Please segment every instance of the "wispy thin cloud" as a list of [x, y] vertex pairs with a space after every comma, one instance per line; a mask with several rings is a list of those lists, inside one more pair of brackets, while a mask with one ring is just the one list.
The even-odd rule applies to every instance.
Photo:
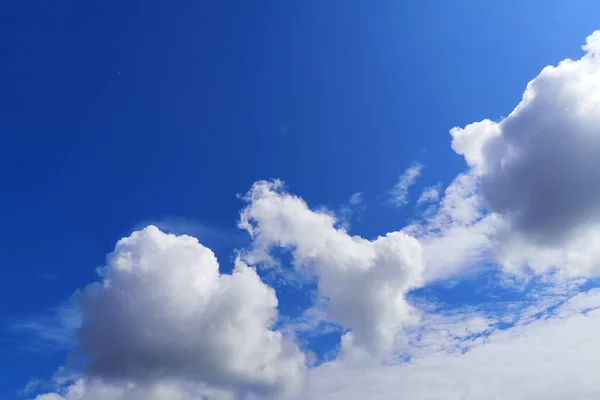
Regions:
[[33, 378], [34, 379], [30, 379], [23, 389], [20, 391], [22, 395], [26, 396], [30, 396], [36, 392], [43, 386], [43, 382], [41, 380]]
[[354, 219], [358, 219], [366, 207], [364, 203], [363, 194], [362, 192], [358, 192], [351, 195], [348, 201], [348, 204], [341, 206], [339, 210], [339, 214], [340, 226], [348, 230], [350, 229], [351, 221]]
[[75, 306], [70, 303], [65, 303], [58, 307], [49, 310], [47, 313], [39, 315], [33, 315], [18, 319], [7, 326], [10, 332], [19, 334], [21, 339], [29, 338], [33, 340], [26, 347], [34, 350], [70, 348], [73, 343], [73, 335], [81, 323], [81, 316], [79, 311]]
[[410, 187], [414, 185], [417, 179], [420, 175], [424, 165], [418, 162], [415, 162], [401, 175], [399, 179], [397, 184], [390, 190], [389, 197], [389, 202], [394, 205], [398, 207], [402, 207], [408, 203], [408, 196]]
[[441, 186], [441, 184], [435, 184], [437, 185], [430, 186], [425, 188], [421, 194], [417, 201], [417, 204], [420, 204], [434, 202], [438, 200], [440, 196]]
[[353, 205], [358, 205], [362, 204], [363, 200], [363, 193], [361, 192], [357, 192], [350, 196], [349, 201], [350, 204]]

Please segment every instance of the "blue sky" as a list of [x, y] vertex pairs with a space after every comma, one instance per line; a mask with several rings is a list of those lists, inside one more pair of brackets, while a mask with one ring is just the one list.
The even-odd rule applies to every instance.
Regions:
[[[169, 233], [192, 235], [215, 253], [221, 273], [231, 274], [237, 253], [277, 294], [279, 314], [274, 327], [312, 361], [303, 372], [317, 388], [303, 398], [336, 398], [321, 382], [343, 366], [341, 335], [352, 336], [358, 350], [380, 348], [366, 324], [378, 325], [373, 308], [351, 316], [352, 292], [366, 295], [357, 304], [372, 308], [381, 300], [352, 279], [334, 275], [350, 250], [377, 266], [377, 236], [402, 230], [413, 236], [424, 257], [404, 274], [386, 276], [410, 306], [384, 311], [407, 317], [403, 324], [389, 323], [408, 338], [385, 354], [411, 354], [402, 360], [424, 357], [422, 349], [436, 349], [415, 331], [439, 332], [442, 325], [465, 323], [471, 316], [488, 324], [459, 339], [461, 343], [531, 325], [530, 315], [563, 318], [568, 300], [595, 290], [597, 271], [592, 234], [583, 235], [577, 208], [594, 222], [596, 193], [583, 189], [596, 183], [594, 176], [579, 185], [557, 173], [543, 175], [554, 164], [541, 157], [535, 169], [525, 155], [538, 153], [523, 144], [523, 158], [509, 174], [495, 169], [495, 155], [484, 151], [472, 135], [499, 140], [479, 126], [449, 134], [450, 129], [489, 119], [505, 125], [490, 125], [512, 147], [514, 135], [537, 130], [536, 117], [553, 105], [531, 103], [531, 119], [508, 116], [521, 100], [527, 84], [547, 66], [585, 56], [581, 47], [598, 26], [599, 5], [592, 1], [435, 1], [221, 2], [209, 5], [202, 2], [29, 2], [13, 0], [0, 4], [0, 163], [3, 187], [0, 202], [3, 265], [0, 352], [3, 361], [0, 398], [33, 398], [40, 393], [56, 391], [68, 400], [100, 399], [93, 394], [71, 397], [51, 379], [61, 365], [73, 369], [72, 351], [94, 360], [72, 337], [87, 314], [73, 306], [72, 294], [99, 279], [97, 267], [117, 268], [108, 257], [118, 240], [152, 224]], [[536, 91], [558, 102], [557, 111], [571, 98], [596, 106], [589, 92], [559, 96], [567, 86], [541, 76]], [[589, 127], [573, 142], [577, 148], [595, 148], [596, 120], [584, 113], [555, 123], [557, 127]], [[527, 220], [531, 207], [516, 194], [525, 190], [534, 199], [558, 193], [561, 203], [574, 201], [569, 212], [552, 203]], [[583, 240], [551, 236], [535, 218], [551, 219], [556, 214], [562, 227]], [[393, 199], [394, 188], [414, 165], [423, 165], [405, 188], [406, 205]], [[198, 382], [220, 390], [238, 390], [236, 381], [228, 377], [200, 377]], [[560, 166], [587, 157], [558, 147], [548, 149]], [[241, 393], [268, 397], [269, 383], [241, 383]], [[412, 265], [411, 245], [398, 241], [397, 265]], [[336, 227], [371, 241], [352, 250]], [[428, 203], [416, 204], [423, 189], [437, 185], [440, 195]], [[579, 177], [596, 166], [581, 162], [565, 172]], [[237, 226], [244, 208], [255, 231], [252, 235]], [[283, 237], [274, 215], [285, 216], [291, 237]], [[323, 247], [345, 242], [341, 249], [323, 248], [301, 235], [322, 238]], [[443, 205], [453, 194], [451, 187], [462, 193], [448, 212]], [[266, 267], [263, 250], [279, 261], [276, 266]], [[286, 185], [257, 186], [255, 182], [277, 179]], [[33, 379], [43, 382], [26, 394], [21, 391]], [[526, 190], [547, 178], [550, 184], [530, 193]], [[580, 79], [594, 89], [594, 73]], [[467, 204], [469, 216], [451, 214]], [[550, 138], [561, 138], [539, 120]], [[72, 370], [78, 379], [92, 379], [80, 370]], [[458, 174], [466, 174], [470, 182], [456, 183]], [[163, 240], [150, 233], [138, 240]], [[493, 187], [516, 195], [501, 197]], [[332, 226], [325, 217], [331, 214], [339, 219]], [[299, 223], [302, 214], [316, 225]], [[96, 370], [90, 377], [110, 380]]]

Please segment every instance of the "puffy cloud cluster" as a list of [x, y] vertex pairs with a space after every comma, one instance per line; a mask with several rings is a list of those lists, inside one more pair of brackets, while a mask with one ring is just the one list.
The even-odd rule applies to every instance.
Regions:
[[282, 247], [291, 250], [295, 267], [300, 271], [317, 275], [319, 295], [328, 300], [328, 312], [330, 320], [352, 331], [343, 344], [376, 354], [390, 350], [394, 344], [395, 334], [404, 323], [411, 318], [412, 310], [404, 298], [406, 291], [421, 283], [422, 261], [421, 247], [416, 239], [402, 232], [391, 232], [372, 241], [356, 236], [351, 236], [343, 229], [337, 229], [335, 217], [324, 212], [312, 211], [303, 200], [284, 191], [281, 182], [263, 182], [255, 183], [245, 198], [250, 204], [241, 212], [240, 225], [252, 235], [254, 246], [243, 258], [250, 263], [274, 263], [269, 251], [274, 247]]
[[253, 237], [253, 246], [238, 259], [232, 275], [220, 274], [215, 254], [191, 236], [167, 234], [152, 225], [119, 241], [101, 271], [103, 281], [91, 283], [73, 297], [81, 316], [81, 326], [76, 329], [76, 356], [80, 357], [85, 366], [81, 374], [57, 392], [38, 396], [37, 400], [85, 400], [167, 398], [186, 400], [194, 398], [293, 398], [303, 382], [306, 359], [295, 344], [272, 328], [278, 318], [275, 291], [264, 284], [251, 264], [272, 264], [271, 250], [275, 245], [290, 249], [298, 272], [317, 276], [319, 294], [327, 310], [321, 310], [319, 319], [337, 323], [350, 330], [343, 340], [345, 354], [367, 353], [381, 355], [393, 348], [398, 330], [414, 315], [404, 296], [407, 291], [421, 282], [422, 262], [421, 248], [417, 240], [402, 232], [393, 232], [372, 241], [348, 235], [331, 214], [310, 210], [304, 201], [283, 191], [280, 182], [257, 182], [245, 197], [249, 204], [241, 213], [240, 224]]
[[[254, 269], [238, 261], [231, 275], [219, 274], [219, 265], [212, 251], [201, 245], [193, 236], [165, 234], [152, 225], [118, 242], [103, 271], [103, 281], [90, 284], [74, 297], [82, 315], [82, 323], [77, 332], [77, 352], [85, 361], [86, 381], [69, 389], [65, 399], [91, 399], [90, 390], [115, 391], [109, 398], [133, 398], [129, 391], [167, 390], [168, 382], [176, 381], [207, 385], [242, 395], [252, 393], [265, 397], [283, 398], [294, 393], [302, 382], [305, 360], [295, 344], [287, 341], [280, 332], [271, 329], [277, 318], [277, 299], [273, 290], [264, 284]], [[161, 384], [147, 389], [147, 383]], [[88, 383], [97, 379], [102, 385]]]

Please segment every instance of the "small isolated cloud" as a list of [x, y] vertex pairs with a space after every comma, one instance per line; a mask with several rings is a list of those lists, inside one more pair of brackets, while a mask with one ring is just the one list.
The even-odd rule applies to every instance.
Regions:
[[353, 194], [352, 194], [349, 199], [349, 204], [355, 206], [361, 205], [363, 202], [363, 194], [362, 192], [358, 192]]
[[414, 185], [421, 172], [424, 167], [421, 163], [415, 162], [400, 176], [397, 184], [390, 190], [389, 197], [389, 202], [394, 205], [398, 207], [405, 206], [408, 202], [408, 196], [410, 187]]
[[425, 188], [419, 197], [417, 201], [418, 205], [426, 203], [436, 202], [438, 200], [440, 196], [441, 184], [437, 184], [437, 185], [430, 186]]

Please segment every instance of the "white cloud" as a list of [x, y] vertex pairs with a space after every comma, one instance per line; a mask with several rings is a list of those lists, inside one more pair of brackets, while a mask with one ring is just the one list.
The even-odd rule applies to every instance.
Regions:
[[417, 201], [417, 204], [421, 204], [425, 203], [434, 202], [438, 200], [440, 196], [440, 193], [441, 185], [439, 184], [431, 186], [425, 188], [421, 194]]
[[419, 177], [424, 166], [417, 162], [411, 165], [400, 177], [397, 184], [390, 190], [389, 202], [399, 207], [406, 205], [408, 202], [408, 195], [410, 187], [414, 185], [418, 177]]
[[485, 156], [484, 151], [485, 147], [490, 140], [501, 135], [499, 124], [487, 119], [470, 124], [463, 128], [453, 128], [450, 132], [452, 136], [452, 148], [456, 153], [464, 156], [467, 163], [478, 175], [485, 172]]
[[331, 321], [352, 330], [344, 343], [374, 354], [383, 353], [393, 347], [395, 334], [402, 324], [411, 318], [412, 310], [404, 298], [405, 293], [414, 286], [420, 284], [421, 265], [421, 248], [415, 239], [401, 232], [391, 232], [372, 241], [356, 236], [349, 236], [344, 229], [336, 229], [336, 220], [331, 214], [311, 210], [303, 200], [283, 191], [281, 182], [256, 182], [245, 198], [249, 204], [241, 213], [240, 226], [252, 235], [254, 246], [243, 258], [252, 264], [264, 263], [273, 265], [274, 261], [269, 253], [272, 248], [277, 246], [289, 249], [293, 256], [293, 263], [298, 271], [317, 275], [319, 295], [328, 299], [328, 314]]
[[200, 384], [179, 381], [147, 382], [138, 383], [126, 382], [119, 382], [111, 383], [99, 380], [81, 378], [66, 385], [56, 393], [48, 393], [39, 395], [33, 400], [166, 400], [197, 400], [201, 399], [222, 400], [234, 400], [235, 396], [230, 392], [208, 388]]
[[540, 274], [557, 268], [563, 276], [588, 277], [600, 274], [600, 189], [600, 112], [600, 70], [599, 43], [600, 31], [587, 38], [586, 53], [580, 60], [565, 60], [555, 67], [547, 67], [528, 85], [521, 102], [509, 116], [498, 122], [485, 120], [451, 130], [453, 150], [464, 156], [470, 168], [465, 174], [459, 175], [446, 191], [437, 212], [427, 214], [425, 220], [406, 227], [405, 231], [416, 236], [424, 247], [426, 279], [446, 278], [484, 261], [500, 263], [508, 273], [521, 274], [525, 266]]
[[[232, 275], [220, 274], [218, 262], [212, 252], [190, 236], [165, 234], [152, 225], [118, 242], [103, 271], [103, 281], [90, 284], [73, 297], [82, 314], [81, 326], [77, 332], [77, 347], [75, 355], [82, 356], [86, 364], [84, 378], [67, 390], [66, 399], [130, 399], [136, 396], [128, 394], [130, 390], [147, 392], [151, 381], [153, 391], [177, 381], [195, 388], [200, 384], [207, 385], [240, 394], [254, 393], [264, 397], [282, 398], [293, 394], [302, 382], [305, 360], [296, 345], [283, 338], [281, 332], [270, 330], [277, 318], [277, 299], [273, 290], [262, 282], [254, 269], [238, 261]], [[98, 391], [112, 395], [91, 394]]]
[[507, 399], [526, 400], [545, 399], [597, 399], [600, 395], [600, 382], [597, 378], [597, 355], [600, 351], [600, 292], [596, 291], [575, 296], [558, 308], [552, 317], [525, 324], [506, 330], [495, 330], [489, 335], [478, 335], [489, 327], [489, 321], [468, 315], [457, 321], [453, 317], [447, 323], [438, 320], [421, 340], [421, 347], [415, 351], [410, 361], [391, 366], [353, 365], [338, 360], [311, 370], [310, 384], [301, 399], [343, 399], [347, 400], [370, 398], [381, 400], [403, 398], [416, 399], [448, 399], [452, 400]]
[[600, 107], [600, 31], [588, 37], [584, 56], [578, 60], [564, 60], [559, 65], [545, 67], [538, 76], [529, 83], [520, 103], [507, 117], [498, 122], [486, 120], [452, 130], [453, 149], [464, 156], [481, 185], [481, 195], [486, 207], [503, 219], [505, 226], [494, 239], [497, 259], [512, 272], [526, 265], [541, 273], [555, 266], [567, 275], [588, 276], [600, 273], [599, 251], [600, 243]]
[[468, 268], [481, 263], [489, 258], [491, 242], [490, 238], [500, 224], [496, 216], [486, 214], [479, 193], [479, 186], [477, 178], [472, 174], [461, 174], [447, 187], [437, 210], [422, 220], [405, 227], [404, 231], [416, 237], [423, 247], [424, 263], [424, 280], [429, 281], [448, 278], [464, 271]]

